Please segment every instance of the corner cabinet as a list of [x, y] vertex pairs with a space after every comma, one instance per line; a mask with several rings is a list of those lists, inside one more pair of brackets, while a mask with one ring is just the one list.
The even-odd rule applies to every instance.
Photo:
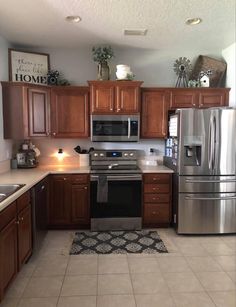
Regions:
[[87, 138], [89, 135], [89, 87], [79, 87], [65, 86], [63, 87], [55, 87], [51, 88], [51, 133], [52, 137], [59, 138]]
[[50, 89], [46, 86], [42, 86], [19, 82], [2, 82], [3, 110], [4, 134], [4, 139], [22, 139], [32, 137], [47, 137], [50, 133], [50, 118], [49, 113], [50, 93]]
[[78, 226], [87, 228], [90, 223], [89, 188], [89, 176], [86, 174], [77, 175], [77, 174], [63, 175], [50, 175], [50, 199], [48, 211], [48, 224], [50, 228], [73, 228]]
[[167, 122], [170, 96], [168, 91], [155, 89], [156, 88], [142, 88], [141, 103], [141, 138], [165, 138], [167, 135]]
[[88, 81], [90, 88], [90, 104], [91, 114], [135, 114], [140, 112], [140, 87], [142, 83], [141, 81]]
[[228, 106], [229, 102], [229, 94], [230, 88], [174, 88], [176, 89], [171, 89], [170, 94], [170, 109], [187, 108], [200, 108], [219, 107]]

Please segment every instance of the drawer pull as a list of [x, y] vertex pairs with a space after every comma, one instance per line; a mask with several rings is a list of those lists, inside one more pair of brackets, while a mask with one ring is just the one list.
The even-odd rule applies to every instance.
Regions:
[[16, 221], [15, 224], [19, 224], [19, 221]]
[[153, 188], [155, 187], [151, 188], [155, 191], [155, 190], [159, 190], [159, 188]]
[[85, 190], [89, 189], [87, 188], [89, 187], [84, 187]]
[[153, 181], [157, 181], [161, 179], [157, 177], [155, 177], [154, 176]]
[[63, 180], [66, 181], [66, 178], [64, 176]]
[[158, 213], [155, 211], [153, 211], [152, 214], [155, 215]]
[[152, 200], [158, 200], [160, 198], [154, 197], [153, 196]]

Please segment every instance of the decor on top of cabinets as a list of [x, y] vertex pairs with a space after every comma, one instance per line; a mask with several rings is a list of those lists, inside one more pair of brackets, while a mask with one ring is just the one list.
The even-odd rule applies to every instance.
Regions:
[[113, 56], [114, 58], [114, 53], [111, 47], [112, 46], [106, 46], [102, 47], [93, 47], [92, 50], [93, 56], [93, 60], [98, 63], [98, 74], [97, 79], [100, 80], [109, 80], [110, 78], [110, 70], [108, 64], [108, 60], [110, 60]]
[[176, 84], [176, 87], [188, 87], [188, 76], [192, 68], [191, 69], [191, 65], [190, 60], [185, 57], [181, 57], [175, 61], [174, 66], [174, 71], [178, 76]]
[[122, 64], [118, 65], [115, 67], [117, 68], [116, 75], [117, 80], [128, 80], [132, 81], [133, 80], [135, 75], [132, 73], [129, 66]]
[[43, 53], [39, 53], [12, 49], [8, 49], [9, 59], [9, 81], [24, 82], [38, 84], [47, 84], [47, 73], [49, 69], [49, 54]]
[[199, 80], [201, 88], [202, 87], [209, 87], [210, 85], [210, 80], [209, 76], [212, 75], [212, 71], [211, 70], [207, 70], [205, 73], [205, 71], [201, 71], [199, 75]]
[[211, 71], [215, 73], [210, 76], [210, 86], [213, 87], [222, 87], [225, 85], [224, 82], [225, 81], [224, 77], [226, 72], [227, 64], [227, 63], [221, 60], [219, 60], [206, 56], [200, 55], [197, 60], [191, 74], [190, 78], [193, 79], [198, 79], [202, 71], [204, 72]]
[[63, 78], [61, 73], [58, 72], [60, 71], [54, 70], [50, 70], [49, 72], [48, 70], [47, 77], [47, 81], [48, 85], [59, 85], [66, 86], [70, 85], [69, 81], [68, 80]]

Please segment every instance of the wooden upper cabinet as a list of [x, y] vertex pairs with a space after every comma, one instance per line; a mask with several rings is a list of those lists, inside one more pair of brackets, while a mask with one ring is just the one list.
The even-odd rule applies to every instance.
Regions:
[[199, 106], [200, 108], [217, 107], [228, 106], [229, 96], [229, 89], [214, 89], [210, 88], [208, 89], [204, 89], [203, 91], [199, 92]]
[[170, 105], [170, 109], [185, 108], [202, 108], [217, 107], [228, 106], [229, 102], [229, 88], [176, 88], [171, 90]]
[[114, 85], [107, 82], [103, 83], [104, 82], [98, 82], [100, 83], [95, 82], [97, 83], [92, 83], [91, 88], [91, 95], [90, 102], [91, 100], [90, 106], [92, 114], [93, 113], [113, 113], [115, 109], [115, 89]]
[[47, 136], [49, 132], [49, 109], [50, 89], [46, 86], [42, 86], [19, 82], [2, 82], [3, 110], [4, 134], [4, 139], [22, 139], [37, 136]]
[[28, 88], [28, 100], [29, 122], [29, 136], [33, 137], [34, 136], [48, 136], [50, 133], [50, 121], [49, 110], [50, 90], [48, 89]]
[[160, 90], [149, 88], [142, 88], [142, 100], [141, 104], [142, 108], [141, 119], [141, 138], [165, 138], [167, 134], [167, 120], [168, 114], [167, 114], [169, 106], [169, 96], [170, 96], [168, 91]]
[[198, 100], [198, 93], [195, 91], [187, 89], [173, 89], [172, 91], [171, 89], [170, 104], [170, 109], [187, 108], [193, 108], [197, 106]]
[[91, 113], [96, 114], [112, 114], [116, 113], [129, 114], [135, 114], [140, 112], [140, 87], [143, 82], [137, 81], [88, 81], [90, 88], [91, 97], [90, 102]]
[[53, 137], [64, 138], [80, 138], [89, 136], [89, 109], [88, 111], [89, 87], [69, 87], [56, 87], [51, 89], [51, 133]]

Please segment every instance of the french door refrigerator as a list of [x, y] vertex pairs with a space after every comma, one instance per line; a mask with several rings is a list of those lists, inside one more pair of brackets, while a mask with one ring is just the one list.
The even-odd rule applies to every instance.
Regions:
[[209, 109], [178, 109], [174, 115], [170, 117], [170, 138], [167, 145], [172, 148], [167, 148], [169, 157], [165, 157], [166, 165], [174, 169], [174, 204], [173, 218], [178, 234], [203, 234], [236, 233], [236, 109], [228, 108], [211, 108]]

